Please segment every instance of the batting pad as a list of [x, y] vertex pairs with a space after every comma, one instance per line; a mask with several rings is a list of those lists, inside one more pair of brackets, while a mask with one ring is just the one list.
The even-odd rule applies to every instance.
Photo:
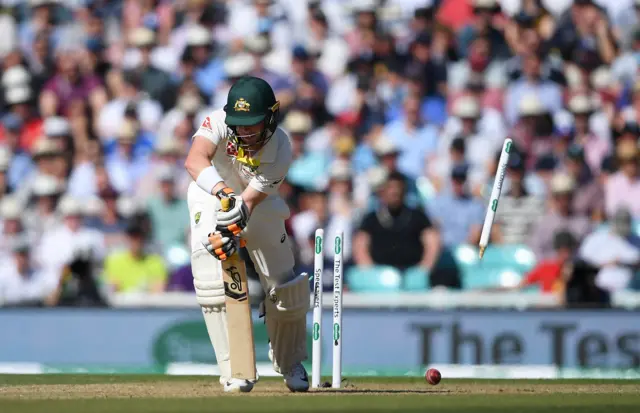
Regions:
[[265, 301], [266, 319], [267, 329], [273, 351], [273, 361], [283, 373], [289, 372], [292, 366], [307, 359], [306, 332], [306, 314], [310, 305], [309, 297], [310, 293], [307, 275], [301, 275], [282, 285], [272, 288]]
[[223, 281], [220, 279], [219, 264], [217, 260], [209, 254], [205, 249], [196, 251], [192, 255], [192, 270], [197, 301], [202, 306], [202, 311], [209, 336], [214, 349], [221, 376], [220, 381], [222, 385], [231, 378], [228, 332], [225, 304], [225, 298]]

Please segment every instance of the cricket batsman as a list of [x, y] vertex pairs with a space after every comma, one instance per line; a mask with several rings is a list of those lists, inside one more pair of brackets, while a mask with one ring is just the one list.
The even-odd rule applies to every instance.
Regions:
[[[231, 377], [228, 335], [225, 308], [225, 294], [220, 261], [236, 252], [238, 235], [245, 239], [247, 250], [259, 275], [261, 284], [268, 299], [263, 303], [274, 369], [283, 375], [287, 387], [292, 391], [307, 391], [309, 386], [307, 373], [301, 362], [307, 359], [306, 332], [306, 316], [309, 306], [309, 284], [306, 276], [293, 273], [294, 257], [286, 237], [284, 221], [289, 217], [290, 211], [283, 199], [278, 196], [278, 188], [285, 177], [292, 162], [292, 150], [289, 137], [278, 125], [279, 104], [270, 85], [262, 79], [248, 76], [240, 79], [230, 88], [225, 108], [211, 112], [196, 132], [185, 165], [194, 181], [189, 185], [187, 198], [191, 225], [192, 269], [197, 300], [201, 307], [207, 328], [221, 372], [220, 382], [228, 392], [250, 392], [254, 382]], [[223, 197], [229, 199], [231, 207], [227, 212], [222, 212], [220, 201]]]

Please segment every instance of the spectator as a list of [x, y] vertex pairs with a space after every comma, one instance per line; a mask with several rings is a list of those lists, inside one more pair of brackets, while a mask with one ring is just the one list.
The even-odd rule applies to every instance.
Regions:
[[[104, 234], [105, 240], [105, 245], [108, 251], [117, 247], [125, 245], [126, 241], [125, 237], [126, 221], [118, 209], [117, 201], [119, 195], [113, 188], [108, 187], [100, 191], [99, 195], [102, 206], [97, 216], [88, 219], [87, 226], [95, 229]], [[102, 168], [102, 175], [104, 175], [104, 168]]]
[[146, 249], [144, 229], [138, 224], [130, 222], [126, 229], [128, 246], [125, 251], [112, 253], [108, 255], [105, 261], [104, 280], [114, 291], [123, 293], [138, 292], [158, 293], [163, 291], [167, 278], [167, 270], [160, 255], [147, 253]]
[[[451, 191], [444, 191], [429, 202], [427, 206], [428, 214], [434, 222], [436, 222], [442, 236], [442, 244], [449, 248], [462, 244], [475, 244], [479, 243], [485, 212], [484, 206], [470, 195], [467, 184], [468, 168], [466, 164], [452, 165], [451, 174]], [[494, 229], [494, 236], [499, 237], [499, 232]]]
[[596, 134], [592, 128], [590, 120], [597, 116], [595, 113], [595, 108], [591, 98], [585, 95], [576, 95], [568, 102], [568, 108], [574, 117], [575, 127], [575, 141], [584, 148], [584, 158], [591, 172], [598, 172], [603, 159], [611, 150], [610, 144], [608, 136], [600, 136]]
[[134, 70], [140, 75], [141, 89], [149, 94], [150, 98], [160, 103], [165, 110], [170, 108], [175, 98], [175, 91], [169, 75], [165, 72], [155, 67], [152, 61], [152, 51], [157, 42], [156, 35], [150, 28], [140, 27], [133, 30], [129, 37], [129, 43], [133, 48], [129, 59], [128, 68]]
[[151, 221], [152, 231], [152, 238], [155, 243], [165, 250], [175, 244], [184, 244], [189, 226], [189, 214], [186, 201], [176, 192], [176, 167], [171, 165], [164, 165], [158, 172], [157, 176], [160, 187], [160, 194], [151, 198], [148, 203], [148, 211]]
[[31, 206], [27, 209], [26, 214], [27, 219], [25, 221], [29, 230], [33, 230], [37, 238], [41, 236], [45, 230], [58, 224], [58, 218], [56, 211], [58, 201], [64, 190], [63, 185], [58, 182], [55, 178], [47, 175], [38, 175], [33, 182], [30, 195], [33, 199]]
[[532, 50], [526, 55], [522, 57], [522, 71], [523, 75], [521, 79], [514, 82], [507, 88], [505, 99], [505, 116], [508, 123], [514, 125], [522, 114], [517, 112], [522, 106], [524, 98], [530, 99], [534, 97], [540, 102], [540, 106], [547, 112], [555, 113], [562, 108], [562, 91], [558, 84], [546, 79], [542, 75], [542, 69], [541, 62], [545, 56], [539, 51]]
[[57, 74], [46, 83], [42, 93], [39, 98], [39, 105], [40, 111], [44, 117], [59, 115], [68, 115], [72, 103], [76, 101], [87, 102], [93, 114], [98, 114], [107, 101], [107, 95], [100, 79], [92, 73], [87, 74], [82, 72], [80, 67], [81, 61], [81, 52], [77, 49], [66, 49], [62, 47], [56, 51]]
[[[470, 168], [471, 182], [472, 188], [479, 187], [482, 183], [486, 181], [486, 167], [495, 153], [501, 149], [503, 141], [499, 136], [489, 134], [488, 131], [482, 130], [480, 122], [481, 114], [480, 105], [478, 101], [472, 97], [468, 96], [464, 96], [457, 99], [453, 106], [453, 115], [459, 122], [459, 128], [452, 127], [456, 131], [451, 134], [446, 134], [439, 140], [439, 155], [442, 159], [446, 159], [447, 154], [450, 150], [452, 142], [457, 136], [464, 140], [465, 156], [464, 161], [468, 163]], [[451, 165], [447, 165], [447, 170], [450, 170]]]
[[563, 292], [568, 266], [575, 256], [577, 250], [578, 244], [575, 238], [570, 232], [565, 231], [561, 231], [555, 234], [553, 242], [553, 247], [555, 255], [547, 259], [539, 261], [536, 265], [522, 280], [518, 286], [519, 289], [534, 286], [538, 286], [542, 293], [554, 293]]
[[28, 84], [22, 84], [20, 85], [12, 85], [5, 88], [4, 102], [8, 113], [17, 116], [22, 123], [22, 127], [18, 145], [21, 149], [29, 151], [37, 140], [40, 138], [42, 131], [42, 120], [32, 108], [33, 92], [31, 88]]
[[148, 170], [149, 166], [149, 157], [152, 144], [149, 138], [144, 132], [139, 129], [138, 124], [134, 121], [129, 120], [123, 123], [119, 132], [116, 138], [116, 143], [112, 153], [107, 157], [106, 164], [107, 171], [109, 175], [109, 180], [117, 191], [129, 194], [133, 194], [138, 183]]
[[489, 41], [491, 53], [489, 58], [502, 59], [506, 59], [511, 55], [503, 33], [497, 28], [496, 19], [501, 10], [497, 0], [473, 0], [473, 12], [474, 16], [472, 22], [461, 30], [458, 39], [458, 52], [460, 56], [467, 57], [468, 44], [480, 36], [485, 36]]
[[10, 243], [11, 258], [4, 262], [0, 270], [0, 303], [5, 306], [37, 306], [49, 304], [55, 293], [58, 282], [58, 274], [50, 269], [46, 268], [38, 268], [33, 265], [31, 259], [31, 240], [24, 236], [17, 236]]
[[610, 216], [620, 207], [624, 207], [628, 208], [634, 218], [640, 218], [640, 169], [637, 164], [640, 160], [637, 143], [633, 140], [625, 140], [620, 142], [617, 149], [617, 157], [619, 164], [619, 171], [610, 177], [607, 182], [605, 188], [605, 206], [607, 214]]
[[30, 174], [33, 168], [33, 163], [29, 154], [20, 147], [20, 137], [22, 133], [24, 124], [21, 118], [14, 114], [9, 114], [2, 118], [2, 130], [0, 134], [6, 149], [10, 153], [7, 175], [7, 187], [11, 190], [17, 190], [18, 185]]
[[24, 227], [22, 217], [22, 212], [23, 206], [17, 198], [13, 196], [5, 196], [0, 202], [1, 233], [0, 242], [0, 262], [11, 256], [11, 243], [14, 238], [19, 235], [28, 235]]
[[620, 291], [629, 287], [634, 275], [640, 264], [640, 237], [632, 233], [632, 218], [629, 210], [622, 207], [615, 212], [612, 218], [610, 228], [605, 230], [597, 230], [586, 237], [579, 250], [580, 258], [592, 265], [600, 268], [595, 279], [595, 285], [604, 290], [610, 292]]
[[544, 198], [538, 195], [529, 192], [525, 178], [526, 171], [524, 161], [519, 153], [512, 153], [509, 159], [506, 178], [509, 182], [508, 189], [500, 199], [496, 216], [504, 244], [526, 244], [528, 239], [544, 212]]
[[400, 151], [399, 161], [400, 171], [407, 176], [414, 179], [426, 172], [424, 166], [428, 156], [435, 152], [437, 144], [437, 132], [435, 128], [427, 123], [421, 118], [420, 111], [420, 99], [416, 96], [408, 96], [404, 102], [404, 116], [400, 119], [391, 122], [385, 126], [383, 133]]
[[551, 197], [549, 209], [541, 218], [530, 239], [530, 245], [539, 260], [549, 258], [553, 253], [553, 239], [556, 233], [560, 231], [566, 231], [571, 233], [580, 243], [591, 230], [591, 225], [587, 217], [576, 214], [572, 207], [573, 199], [575, 193], [576, 185], [575, 181], [569, 175], [562, 173], [556, 173], [552, 179], [550, 185]]
[[396, 172], [389, 174], [387, 181], [380, 190], [381, 204], [377, 210], [369, 213], [363, 219], [359, 229], [354, 236], [353, 254], [356, 265], [365, 267], [375, 265], [389, 265], [403, 270], [415, 266], [419, 266], [429, 271], [433, 268], [440, 254], [440, 236], [428, 217], [421, 210], [410, 208], [404, 204], [404, 197], [406, 192], [404, 176]]
[[572, 63], [586, 71], [590, 72], [603, 64], [612, 64], [617, 52], [617, 46], [606, 15], [593, 0], [575, 0], [568, 12], [559, 20], [556, 31], [550, 40], [550, 48], [558, 48], [564, 61]]
[[574, 144], [569, 147], [565, 163], [566, 171], [576, 183], [576, 190], [573, 202], [573, 208], [576, 213], [589, 217], [596, 222], [604, 221], [604, 191], [602, 185], [594, 179], [594, 176], [586, 163], [584, 151], [581, 146]]
[[39, 253], [37, 260], [40, 265], [54, 269], [62, 273], [63, 269], [79, 258], [86, 260], [95, 265], [100, 264], [105, 256], [104, 237], [100, 232], [83, 226], [83, 206], [80, 201], [69, 196], [61, 197], [57, 208], [62, 222], [58, 225], [45, 229], [39, 247]]

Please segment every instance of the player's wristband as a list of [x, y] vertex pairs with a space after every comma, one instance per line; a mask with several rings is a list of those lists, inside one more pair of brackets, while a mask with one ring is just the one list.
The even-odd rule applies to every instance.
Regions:
[[202, 189], [211, 195], [214, 188], [218, 183], [223, 181], [222, 177], [219, 174], [213, 165], [208, 167], [201, 171], [196, 180], [196, 184]]

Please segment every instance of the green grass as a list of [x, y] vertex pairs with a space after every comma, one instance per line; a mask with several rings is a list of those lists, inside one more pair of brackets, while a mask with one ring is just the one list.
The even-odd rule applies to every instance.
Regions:
[[305, 394], [294, 394], [287, 392], [279, 378], [262, 378], [252, 393], [245, 395], [231, 395], [220, 392], [217, 378], [184, 376], [99, 375], [0, 375], [0, 413], [95, 413], [108, 412], [134, 413], [275, 412], [281, 413], [292, 412], [466, 412], [473, 413], [516, 412], [520, 413], [539, 412], [549, 413], [636, 412], [640, 411], [640, 381], [624, 380], [467, 380], [444, 379], [439, 386], [431, 386], [416, 378], [360, 378], [346, 381], [342, 390], [323, 389]]

